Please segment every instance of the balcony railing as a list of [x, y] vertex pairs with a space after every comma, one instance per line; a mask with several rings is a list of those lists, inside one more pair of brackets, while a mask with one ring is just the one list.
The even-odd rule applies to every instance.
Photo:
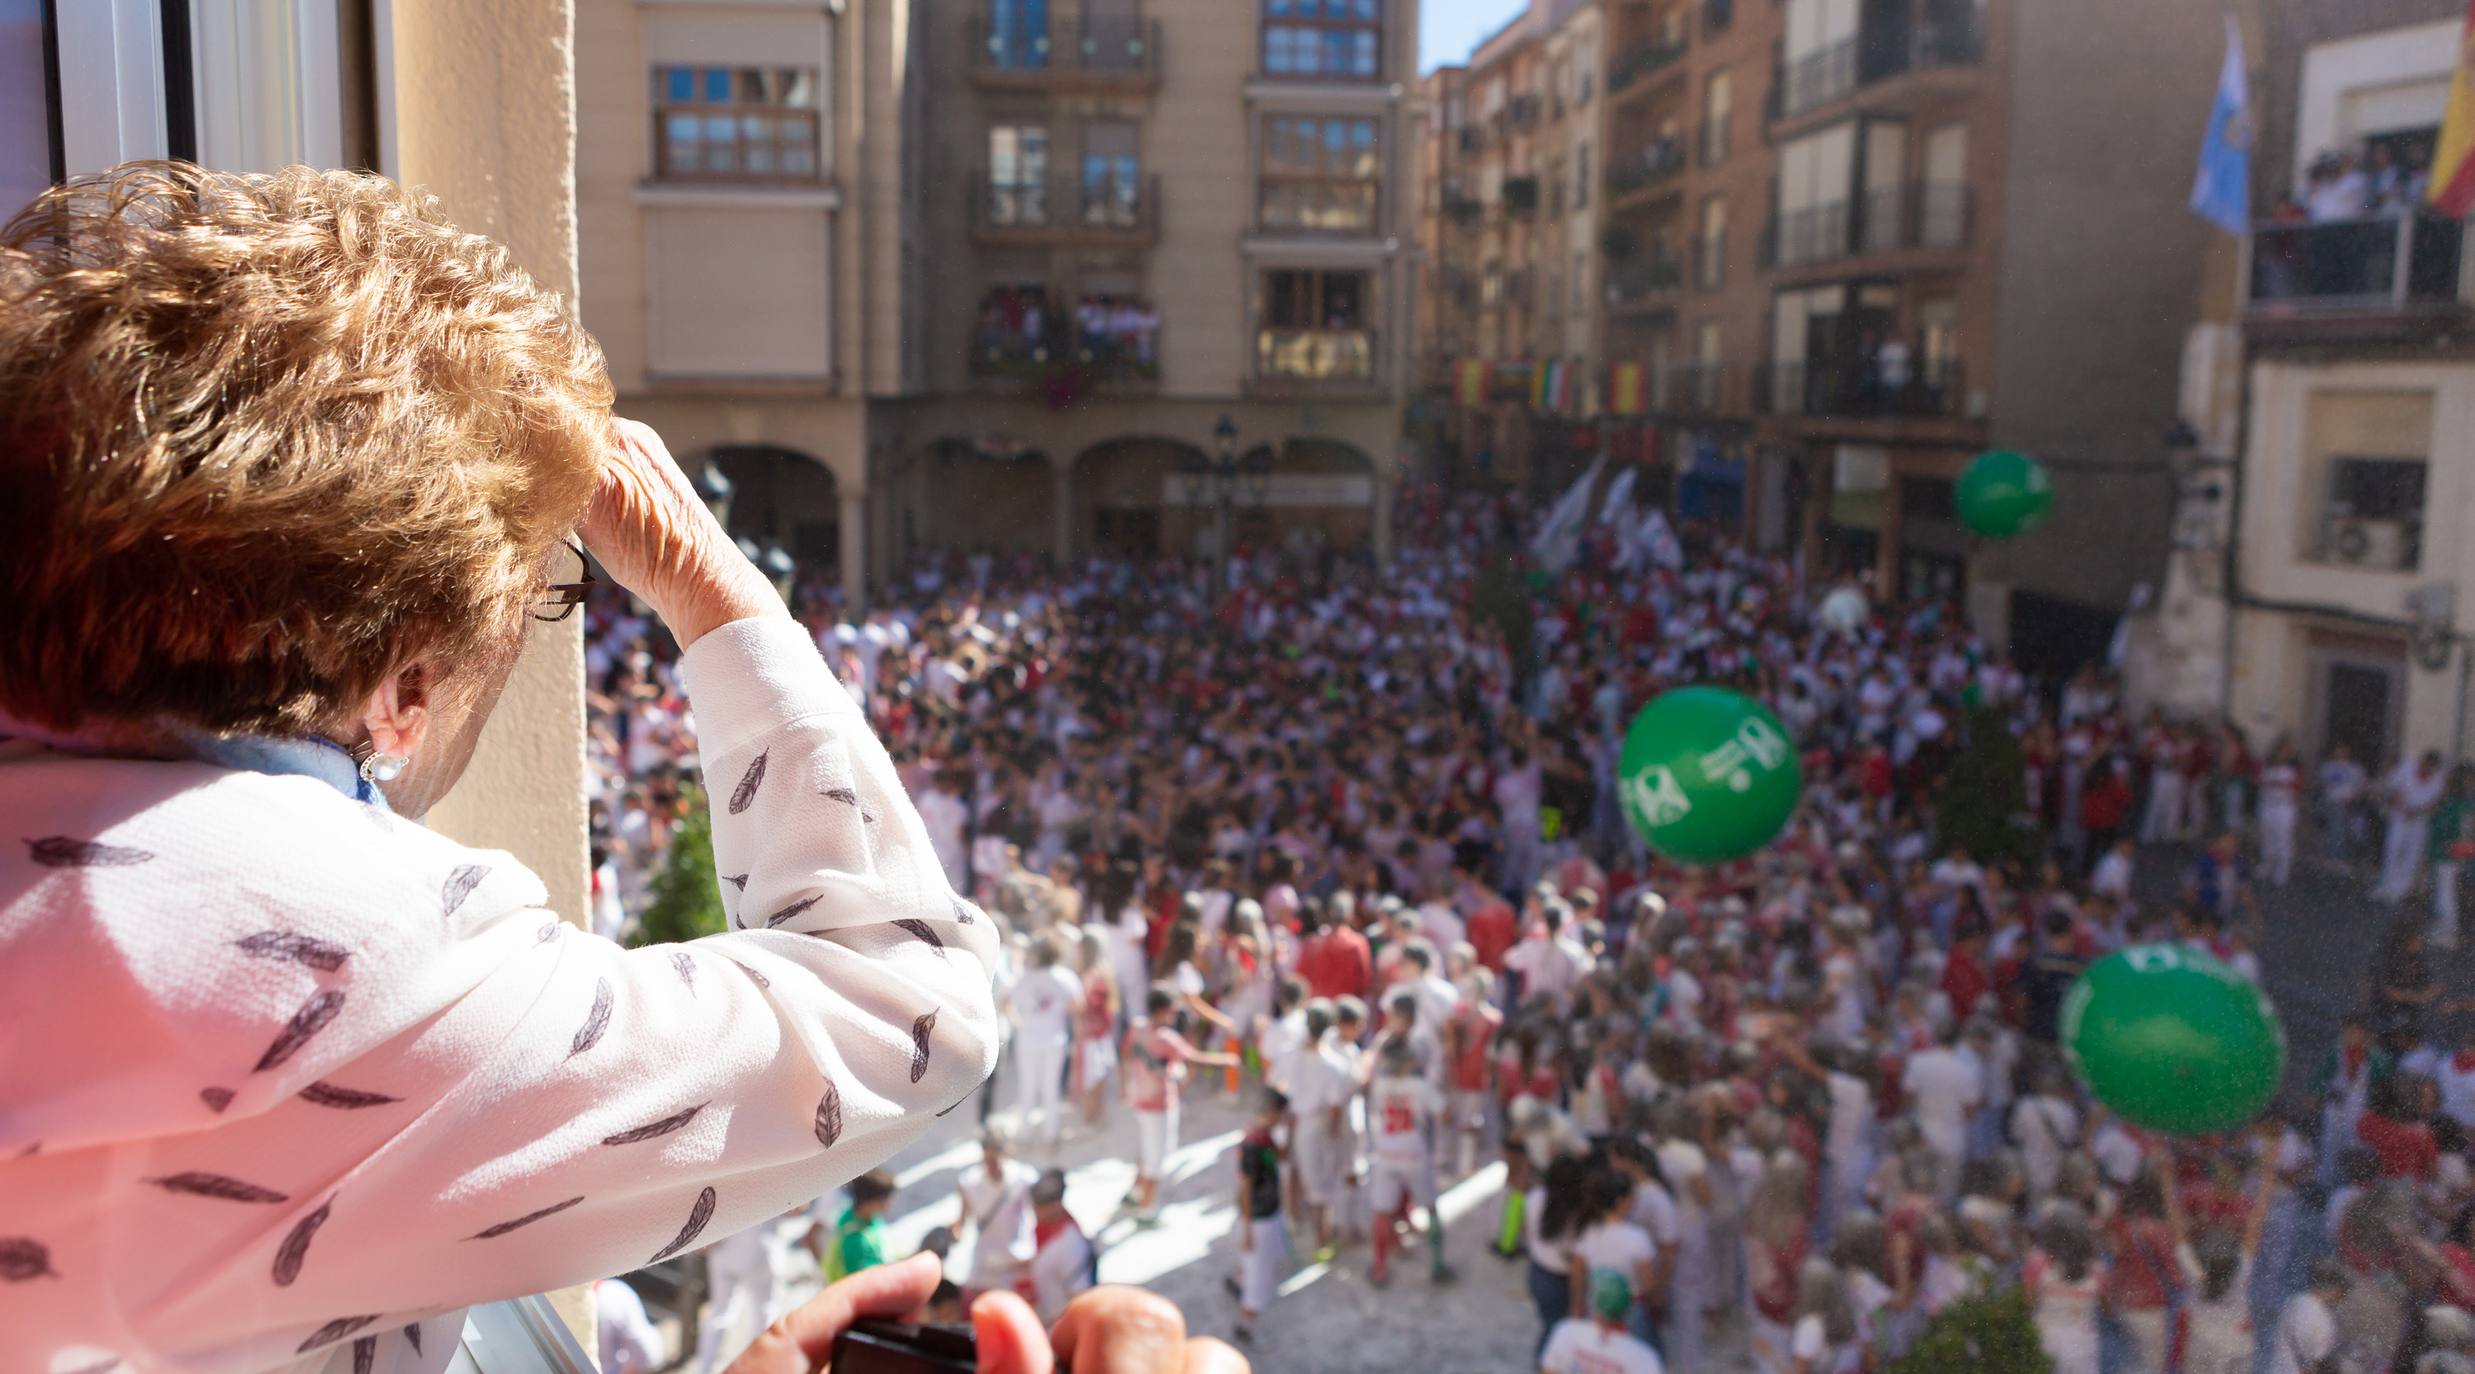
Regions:
[[1258, 331], [1255, 372], [1257, 382], [1277, 387], [1309, 387], [1356, 388], [1370, 386], [1376, 381], [1378, 335], [1371, 329], [1325, 329], [1263, 328]]
[[1778, 117], [1793, 117], [1845, 97], [1858, 89], [1911, 71], [1976, 65], [1983, 57], [1983, 25], [1973, 0], [1903, 0], [1884, 6], [1866, 5], [1858, 33], [1789, 62], [1783, 73]]
[[1158, 236], [1159, 175], [1143, 177], [1053, 175], [1031, 180], [996, 180], [975, 172], [970, 191], [971, 224], [982, 238], [1046, 242], [1105, 240], [1112, 242], [1151, 241]]
[[1721, 364], [1716, 361], [1695, 361], [1670, 366], [1664, 394], [1664, 406], [1671, 412], [1688, 415], [1709, 415], [1719, 408]]
[[2464, 222], [2422, 213], [2307, 224], [2265, 223], [2255, 226], [2250, 245], [2248, 304], [2253, 315], [2324, 313], [2358, 314], [2463, 309], [2466, 304], [2466, 239]]
[[1060, 18], [1046, 23], [1012, 22], [997, 24], [982, 15], [970, 20], [969, 31], [974, 75], [1027, 82], [1056, 77], [1113, 82], [1156, 82], [1161, 69], [1161, 26], [1157, 20], [1091, 18], [1072, 22]]
[[1606, 297], [1610, 306], [1619, 309], [1641, 304], [1659, 296], [1676, 292], [1683, 283], [1682, 266], [1671, 257], [1655, 254], [1644, 260], [1621, 262], [1610, 266], [1606, 280]]
[[1731, 115], [1724, 113], [1707, 117], [1698, 130], [1698, 148], [1701, 165], [1705, 167], [1715, 166], [1726, 158], [1730, 143]]
[[1776, 214], [1768, 228], [1763, 261], [1773, 267], [1793, 267], [1828, 262], [1851, 256], [1919, 249], [1955, 249], [1967, 242], [1971, 203], [1968, 186], [1960, 183], [1926, 182], [1875, 189], [1852, 201], [1832, 201]]
[[1720, 289], [1724, 283], [1725, 249], [1725, 233], [1719, 232], [1702, 234], [1692, 243], [1693, 284], [1697, 290], [1710, 291]]
[[1753, 370], [1753, 395], [1757, 412], [1787, 416], [1872, 418], [1946, 418], [1961, 415], [1965, 401], [1961, 370], [1956, 359], [1927, 362], [1883, 358], [1878, 351], [1873, 357], [1847, 360], [1813, 359], [1758, 363]]
[[1104, 312], [1094, 318], [1045, 322], [1035, 335], [1021, 325], [991, 313], [977, 328], [971, 359], [971, 371], [978, 376], [1029, 380], [1042, 377], [1069, 363], [1104, 381], [1139, 383], [1158, 380], [1161, 325], [1156, 312], [1145, 310], [1131, 317]]
[[1641, 147], [1633, 159], [1613, 158], [1607, 172], [1607, 189], [1612, 196], [1619, 196], [1649, 188], [1670, 180], [1685, 168], [1686, 158], [1682, 144], [1676, 139], [1656, 139]]
[[1609, 92], [1618, 92], [1680, 61], [1686, 52], [1686, 45], [1653, 40], [1635, 44], [1611, 61], [1607, 82]]

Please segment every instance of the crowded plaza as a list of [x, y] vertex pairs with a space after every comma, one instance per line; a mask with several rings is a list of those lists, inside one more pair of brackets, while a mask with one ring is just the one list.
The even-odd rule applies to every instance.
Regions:
[[[903, 597], [850, 624], [812, 587], [804, 618], [895, 759], [951, 881], [1004, 922], [1007, 1044], [953, 1203], [925, 1207], [963, 1293], [1011, 1285], [1049, 1312], [1158, 1222], [1162, 1164], [1198, 1105], [1239, 1132], [1214, 1161], [1243, 1233], [1217, 1311], [1188, 1315], [1245, 1343], [1281, 1326], [1283, 1281], [1308, 1268], [1409, 1312], [1468, 1303], [1478, 1268], [1518, 1271], [1528, 1354], [1545, 1371], [1754, 1369], [1789, 1374], [1904, 1368], [1940, 1315], [1979, 1299], [2018, 1300], [2056, 1371], [2462, 1370], [2475, 1352], [2465, 1125], [2475, 1120], [2475, 1031], [2438, 992], [2475, 801], [2430, 758], [2373, 778], [2341, 753], [2310, 762], [2226, 727], [2130, 716], [2103, 665], [2036, 682], [1975, 640], [1951, 605], [1881, 602], [1861, 579], [1818, 584], [1705, 528], [1670, 529], [1593, 498], [1578, 530], [1509, 496], [1423, 492], [1404, 505], [1392, 569], [1342, 557], [1239, 549], [1225, 593], [1207, 562], [1093, 562], [1069, 570], [967, 557], [917, 567]], [[2144, 1129], [2099, 1105], [2057, 1046], [2072, 987], [2095, 961], [2124, 947], [2186, 949], [2257, 981], [2261, 912], [2302, 870], [2346, 884], [2386, 936], [2374, 979], [2270, 1108], [2228, 1130], [2180, 1137]], [[1619, 753], [1631, 713], [1670, 688], [1718, 683], [1761, 699], [1793, 736], [1804, 788], [1778, 838], [1732, 863], [1672, 863], [1626, 822]], [[696, 807], [693, 737], [662, 637], [616, 599], [590, 608], [601, 892], [631, 911]], [[1059, 1162], [1129, 1118], [1131, 1186], [1073, 1215]], [[1484, 1233], [1446, 1243], [1438, 1192], [1477, 1178]], [[855, 1191], [793, 1227], [848, 1228], [873, 1200]]]

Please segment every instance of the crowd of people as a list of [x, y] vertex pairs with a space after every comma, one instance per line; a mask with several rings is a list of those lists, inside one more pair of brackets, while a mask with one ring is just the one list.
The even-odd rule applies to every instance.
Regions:
[[[1979, 1294], [2023, 1294], [2057, 1374], [2475, 1370], [2475, 1187], [2464, 1150], [2475, 1115], [2475, 1029], [2452, 1021], [2431, 946], [2453, 944], [2472, 789], [2427, 755], [2373, 778], [2339, 749], [2313, 767], [2229, 729], [2135, 717], [2103, 671], [2033, 683], [1943, 604], [1885, 605], [1836, 624], [1794, 566], [1690, 529], [1672, 565], [1617, 572], [1608, 526], [1585, 536], [1570, 567], [1528, 567], [1513, 500], [1405, 494], [1393, 564], [1249, 554], [1223, 592], [1205, 564], [1098, 560], [1065, 571], [984, 558], [924, 568], [897, 601], [846, 621], [823, 594], [806, 598], [818, 640], [894, 756], [950, 877], [1008, 926], [1011, 1040], [962, 1212], [980, 1230], [966, 1287], [1015, 1286], [1044, 1309], [1093, 1273], [1091, 1238], [1062, 1205], [1064, 1176], [1028, 1165], [1125, 1111], [1137, 1130], [1131, 1224], [1153, 1221], [1186, 1094], [1239, 1093], [1250, 1114], [1235, 1170], [1237, 1335], [1267, 1320], [1292, 1265], [1336, 1259], [1385, 1286], [1416, 1260], [1441, 1284], [1489, 1257], [1446, 1254], [1438, 1189], [1499, 1165], [1505, 1179], [1492, 1255], [1525, 1268], [1542, 1370], [1885, 1370], [1948, 1308]], [[2395, 906], [2431, 886], [2436, 926], [2401, 912], [2328, 1062], [2262, 1123], [2223, 1139], [2152, 1137], [2088, 1099], [2056, 1046], [2067, 992], [2090, 961], [2130, 943], [2182, 943], [2256, 977], [2259, 903], [2299, 862], [2350, 864], [2380, 823], [2379, 900]], [[1806, 797], [1785, 833], [1759, 855], [1710, 869], [1666, 864], [1623, 821], [1616, 762], [1629, 713], [1665, 687], [1728, 684], [1767, 700], [1800, 740]], [[591, 609], [598, 870], [616, 931], [690, 806], [693, 744], [664, 646], [646, 621], [611, 603]], [[1953, 761], [1990, 731], [2016, 740], [2025, 843], [1998, 855], [1948, 843]]]

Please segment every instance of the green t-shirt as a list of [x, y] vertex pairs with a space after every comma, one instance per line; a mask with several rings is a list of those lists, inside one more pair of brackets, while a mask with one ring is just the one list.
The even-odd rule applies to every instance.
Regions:
[[2432, 863], [2454, 862], [2448, 851], [2449, 847], [2465, 836], [2470, 811], [2475, 811], [2475, 801], [2456, 796], [2444, 796], [2437, 804], [2430, 819], [2428, 859]]
[[847, 1208], [837, 1223], [834, 1239], [826, 1254], [824, 1266], [826, 1281], [831, 1282], [885, 1262], [886, 1221], [882, 1215], [864, 1219], [858, 1217], [854, 1209]]

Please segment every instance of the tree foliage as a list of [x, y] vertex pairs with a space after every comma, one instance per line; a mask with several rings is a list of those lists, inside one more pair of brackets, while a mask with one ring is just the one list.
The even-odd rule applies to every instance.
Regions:
[[1998, 711], [1982, 706], [1970, 711], [1965, 727], [1965, 740], [1934, 798], [1937, 836], [1941, 849], [1962, 846], [1979, 862], [1990, 865], [2006, 859], [2032, 866], [2044, 858], [2041, 832], [2028, 814], [2025, 787], [2025, 757], [2020, 742]]
[[639, 915], [637, 932], [631, 943], [638, 945], [681, 942], [724, 931], [728, 926], [713, 854], [710, 811], [702, 791], [688, 793], [689, 811], [674, 832], [662, 869], [654, 877], [648, 903]]
[[1976, 1374], [2053, 1374], [2053, 1362], [2043, 1349], [2025, 1290], [2015, 1286], [1957, 1301], [1941, 1310], [1927, 1325], [1913, 1348], [1888, 1366], [1887, 1374], [1951, 1374], [1954, 1370]]

